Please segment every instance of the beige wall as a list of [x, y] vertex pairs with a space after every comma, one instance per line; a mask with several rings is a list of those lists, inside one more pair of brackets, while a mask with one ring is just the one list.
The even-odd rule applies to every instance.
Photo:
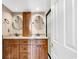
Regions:
[[[22, 29], [20, 30], [16, 30], [12, 27], [12, 23], [15, 19], [15, 15], [16, 17], [17, 15], [21, 17], [22, 19], [22, 13], [18, 12], [17, 14], [17, 12], [13, 12], [6, 7], [7, 6], [2, 5], [2, 23], [3, 21], [2, 26], [2, 32], [3, 36], [16, 36], [14, 35], [15, 33], [22, 34]], [[8, 24], [3, 20], [6, 19], [9, 21], [9, 24]], [[21, 23], [21, 25], [22, 25], [22, 24]], [[9, 32], [8, 33], [8, 31], [9, 31]]]
[[[13, 32], [11, 31], [12, 29], [11, 25], [12, 21], [12, 12], [7, 8], [3, 5], [2, 6], [2, 34], [5, 36], [7, 36]], [[3, 20], [6, 19], [9, 21], [9, 24], [8, 24]], [[10, 32], [7, 31], [10, 30]]]

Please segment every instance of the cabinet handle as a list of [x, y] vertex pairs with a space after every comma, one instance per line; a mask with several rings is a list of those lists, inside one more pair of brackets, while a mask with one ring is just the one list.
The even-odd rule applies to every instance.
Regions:
[[23, 41], [23, 43], [26, 43], [26, 41]]

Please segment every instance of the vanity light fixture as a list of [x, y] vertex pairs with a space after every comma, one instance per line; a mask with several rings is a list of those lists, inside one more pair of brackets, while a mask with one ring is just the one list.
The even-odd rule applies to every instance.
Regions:
[[16, 11], [18, 11], [18, 8], [15, 8]]
[[38, 8], [35, 9], [38, 11], [40, 11], [40, 9]]

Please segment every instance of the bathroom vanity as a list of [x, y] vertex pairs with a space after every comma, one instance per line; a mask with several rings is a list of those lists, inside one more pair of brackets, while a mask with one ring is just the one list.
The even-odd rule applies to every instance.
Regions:
[[31, 37], [33, 38], [29, 37], [5, 37], [7, 38], [3, 38], [3, 59], [48, 59], [48, 40], [47, 39], [49, 38], [43, 38], [37, 37], [35, 38]]
[[8, 36], [8, 34], [4, 35], [5, 31], [3, 34], [3, 59], [48, 59], [48, 38], [46, 36], [46, 23], [45, 19], [46, 21], [45, 17], [45, 13], [43, 12], [32, 12], [34, 13], [28, 12], [23, 12], [22, 15], [23, 19], [22, 20], [20, 16], [16, 16], [14, 19], [13, 24], [12, 22], [12, 26], [13, 30], [12, 28], [13, 31], [9, 30], [14, 33], [11, 34], [11, 32]]

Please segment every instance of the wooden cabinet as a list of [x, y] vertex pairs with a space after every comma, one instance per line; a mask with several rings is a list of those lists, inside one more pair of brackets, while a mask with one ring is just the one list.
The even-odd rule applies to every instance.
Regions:
[[31, 12], [23, 12], [23, 36], [26, 37], [30, 36], [31, 32], [30, 31], [30, 24], [31, 16]]
[[19, 39], [3, 39], [3, 59], [48, 59], [48, 43], [47, 39], [21, 39], [23, 40]]

